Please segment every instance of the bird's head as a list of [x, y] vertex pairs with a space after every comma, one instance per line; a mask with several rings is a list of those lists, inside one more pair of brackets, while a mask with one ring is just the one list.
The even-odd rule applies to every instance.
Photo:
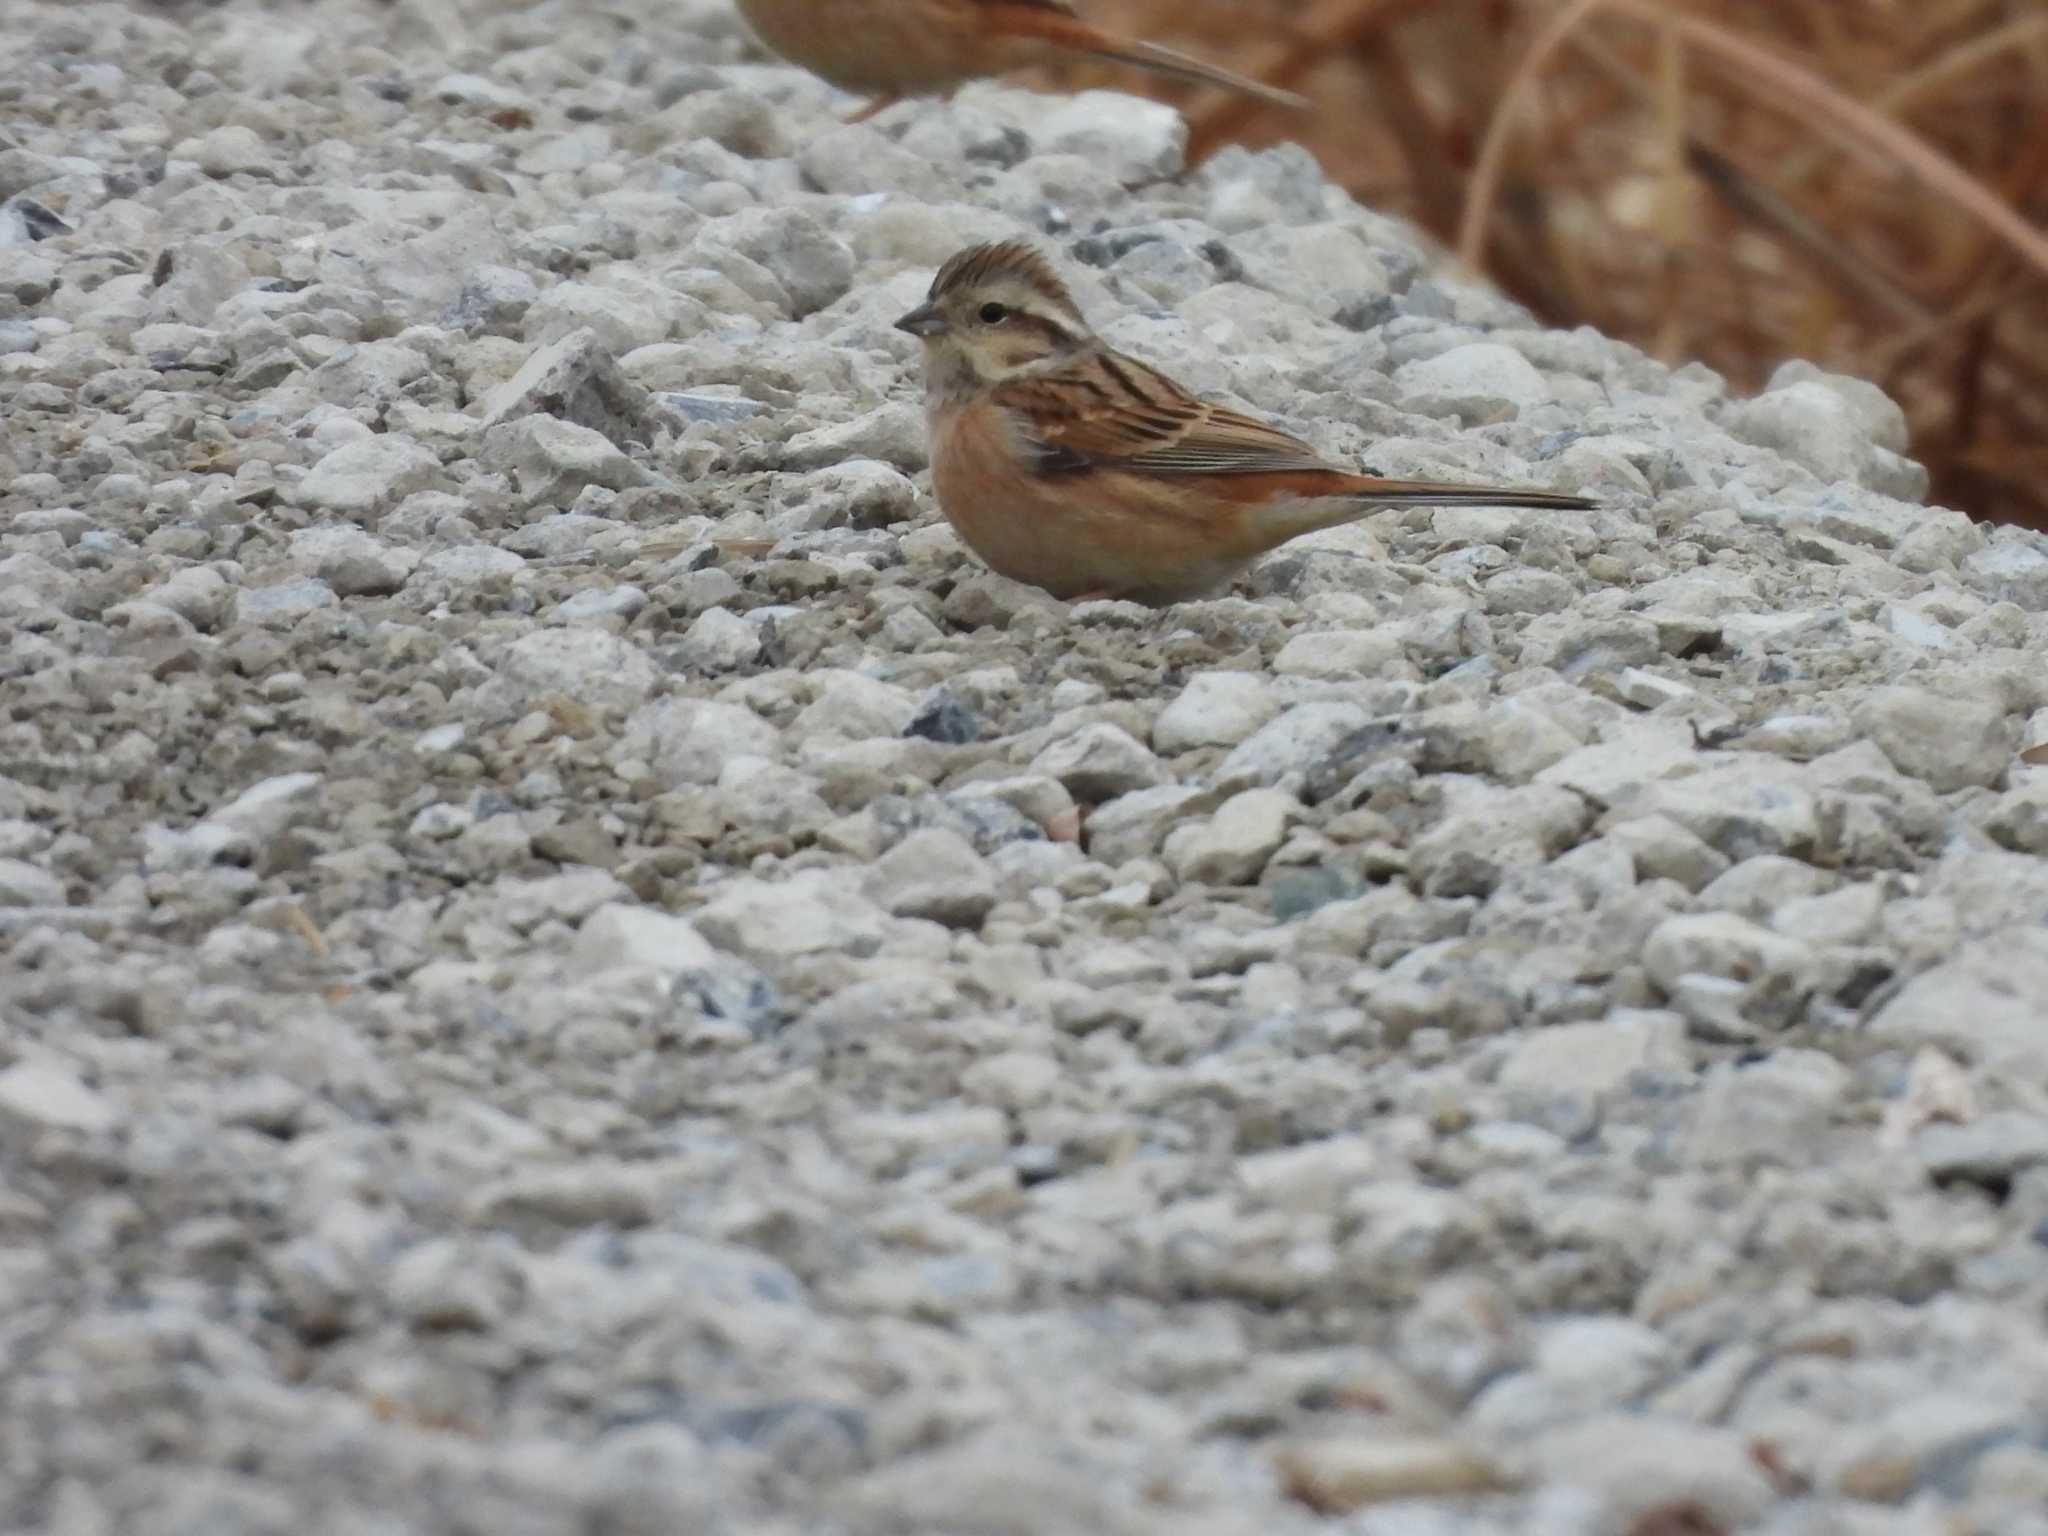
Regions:
[[929, 377], [987, 385], [1026, 371], [1048, 359], [1069, 355], [1090, 345], [1094, 338], [1077, 306], [1042, 254], [1021, 241], [971, 246], [949, 259], [936, 274], [925, 302], [894, 323], [925, 343]]

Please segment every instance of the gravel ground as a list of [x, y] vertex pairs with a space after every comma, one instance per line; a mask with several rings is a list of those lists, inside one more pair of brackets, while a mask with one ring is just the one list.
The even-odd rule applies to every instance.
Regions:
[[[2048, 1525], [2048, 774], [2019, 755], [2048, 736], [2048, 541], [1922, 506], [1899, 411], [1873, 387], [1791, 364], [1754, 400], [1588, 332], [1552, 333], [1329, 187], [1300, 152], [1232, 153], [1185, 173], [1175, 115], [1113, 94], [1064, 100], [983, 88], [843, 127], [844, 98], [757, 57], [713, 0], [155, 7], [0, 0], [0, 730], [0, 1531], [118, 1533], [1355, 1533], [1359, 1536], [2042, 1536]], [[1021, 232], [1055, 250], [1110, 339], [1384, 474], [1524, 480], [1603, 499], [1591, 515], [1467, 509], [1387, 513], [1282, 551], [1226, 597], [1164, 609], [1060, 603], [979, 570], [930, 505], [913, 342], [888, 326], [961, 243]]]

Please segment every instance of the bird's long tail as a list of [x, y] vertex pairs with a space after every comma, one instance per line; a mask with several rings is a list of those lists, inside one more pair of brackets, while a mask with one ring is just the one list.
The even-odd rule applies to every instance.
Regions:
[[1530, 488], [1492, 487], [1423, 481], [1384, 481], [1344, 494], [1368, 507], [1408, 505], [1432, 506], [1455, 505], [1482, 505], [1569, 510], [1594, 510], [1600, 503], [1585, 497]]
[[1451, 483], [1345, 476], [1347, 482], [1299, 499], [1275, 498], [1262, 508], [1256, 523], [1262, 543], [1269, 548], [1294, 537], [1355, 523], [1384, 508], [1403, 506], [1495, 506], [1561, 511], [1595, 510], [1600, 503], [1584, 497], [1529, 488], [1480, 486]]
[[1197, 83], [1213, 84], [1293, 109], [1307, 108], [1306, 98], [1159, 44], [1106, 33], [1071, 14], [1064, 5], [1044, 0], [1019, 0], [1002, 6], [1001, 29], [1019, 37], [1037, 37], [1057, 47], [1131, 65]]
[[1212, 84], [1291, 109], [1307, 109], [1309, 102], [1299, 95], [1158, 44], [1097, 34], [1098, 42], [1087, 50], [1093, 55], [1197, 83]]

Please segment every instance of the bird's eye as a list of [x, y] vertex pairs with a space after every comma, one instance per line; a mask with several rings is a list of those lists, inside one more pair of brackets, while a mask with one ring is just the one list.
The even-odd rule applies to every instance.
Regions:
[[1009, 312], [1005, 305], [995, 302], [984, 303], [978, 312], [980, 320], [988, 324], [999, 324], [1008, 317]]

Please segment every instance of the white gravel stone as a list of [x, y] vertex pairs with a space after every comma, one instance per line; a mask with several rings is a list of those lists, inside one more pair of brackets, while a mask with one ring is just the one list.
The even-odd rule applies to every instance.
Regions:
[[1092, 856], [1105, 863], [1116, 864], [1156, 853], [1169, 832], [1190, 814], [1217, 803], [1214, 792], [1192, 786], [1169, 784], [1125, 793], [1094, 808], [1085, 821], [1085, 841]]
[[225, 177], [241, 173], [269, 175], [277, 172], [279, 157], [252, 128], [239, 124], [224, 124], [196, 137], [172, 145], [168, 152], [170, 159], [192, 161], [208, 176]]
[[614, 750], [618, 761], [644, 763], [667, 783], [715, 783], [728, 760], [739, 756], [772, 757], [779, 754], [781, 738], [775, 727], [743, 706], [690, 698], [667, 698], [637, 709], [628, 719]]
[[1705, 1518], [1732, 1528], [1755, 1522], [1774, 1502], [1775, 1493], [1747, 1441], [1725, 1430], [1614, 1412], [1546, 1435], [1526, 1451], [1530, 1461], [1546, 1477], [1588, 1489], [1597, 1500], [1591, 1517], [1599, 1528], [1625, 1529], [1661, 1507], [1698, 1509]]
[[1121, 727], [1106, 723], [1088, 725], [1046, 747], [1031, 761], [1031, 771], [1057, 780], [1078, 800], [1100, 802], [1159, 785], [1168, 775], [1153, 753]]
[[822, 952], [858, 956], [873, 954], [885, 936], [884, 918], [874, 905], [827, 871], [812, 869], [779, 883], [747, 878], [714, 889], [710, 899], [695, 915], [695, 927], [715, 944], [764, 966]]
[[574, 954], [575, 963], [586, 972], [597, 974], [621, 970], [648, 970], [671, 973], [712, 964], [716, 952], [686, 919], [667, 913], [627, 904], [610, 904], [592, 913], [582, 924]]
[[1281, 706], [1272, 682], [1253, 672], [1203, 672], [1190, 677], [1178, 696], [1162, 711], [1153, 723], [1151, 738], [1154, 750], [1169, 757], [1205, 746], [1235, 746], [1277, 714]]
[[1351, 732], [1364, 725], [1371, 716], [1362, 706], [1333, 701], [1298, 704], [1264, 725], [1240, 742], [1212, 772], [1211, 781], [1220, 790], [1276, 785], [1291, 775], [1304, 773]]
[[648, 474], [600, 431], [536, 411], [485, 431], [480, 462], [509, 476], [519, 497], [527, 505], [568, 505], [586, 485], [618, 490], [646, 482]]
[[430, 448], [402, 434], [390, 433], [345, 444], [324, 455], [298, 484], [296, 495], [302, 506], [349, 517], [369, 518], [392, 509], [409, 494], [435, 486], [441, 479], [440, 459]]
[[326, 582], [312, 578], [298, 578], [255, 587], [245, 587], [236, 594], [236, 623], [248, 626], [289, 628], [312, 612], [336, 606], [338, 599], [335, 591]]
[[1451, 348], [1434, 356], [1403, 364], [1394, 374], [1394, 385], [1410, 408], [1432, 412], [1446, 412], [1473, 420], [1501, 420], [1547, 402], [1553, 392], [1541, 373], [1517, 351], [1497, 343], [1477, 342]]
[[1692, 1058], [1685, 1041], [1684, 1022], [1675, 1013], [1625, 1010], [1603, 1021], [1561, 1024], [1536, 1032], [1512, 1051], [1495, 1079], [1502, 1088], [1554, 1093], [1573, 1092], [1601, 1095], [1617, 1092], [1638, 1072], [1689, 1072]]
[[764, 649], [760, 628], [722, 607], [714, 606], [700, 614], [678, 642], [678, 653], [686, 665], [705, 672], [732, 671], [754, 662]]
[[1206, 823], [1182, 826], [1166, 836], [1162, 857], [1180, 880], [1223, 886], [1253, 883], [1284, 841], [1289, 827], [1302, 810], [1293, 796], [1277, 790], [1257, 789], [1242, 792], [1224, 801]]
[[20, 859], [0, 857], [0, 907], [52, 907], [65, 905], [67, 899], [64, 881], [50, 872]]
[[[1777, 450], [1824, 481], [1849, 480], [1884, 493], [1912, 497], [1925, 492], [1926, 473], [1896, 450], [1874, 442], [1869, 411], [1817, 377], [1780, 383], [1734, 410], [1729, 428], [1742, 440]], [[1887, 423], [1881, 434], [1895, 441]]]
[[817, 678], [818, 696], [798, 714], [793, 727], [808, 738], [842, 737], [852, 739], [899, 736], [909, 724], [917, 711], [917, 700], [906, 690], [849, 670], [824, 673]]
[[752, 297], [771, 303], [792, 318], [801, 318], [832, 303], [847, 291], [854, 277], [853, 251], [808, 213], [788, 207], [747, 209], [705, 224], [693, 241], [691, 255], [723, 272]]
[[875, 863], [867, 883], [868, 894], [894, 916], [927, 918], [952, 927], [977, 927], [997, 900], [997, 885], [986, 864], [967, 841], [949, 830], [933, 827], [911, 833]]
[[1899, 771], [1923, 780], [1938, 793], [1998, 782], [2011, 762], [2014, 749], [2013, 732], [2002, 709], [1984, 699], [1911, 687], [1894, 687], [1877, 691], [1855, 712], [1855, 725], [1876, 744]]
[[630, 709], [651, 693], [659, 677], [654, 663], [632, 642], [599, 630], [566, 629], [529, 632], [506, 650], [497, 675], [524, 702], [555, 694], [598, 708]]
[[1697, 913], [1671, 917], [1650, 934], [1643, 948], [1643, 965], [1650, 977], [1669, 990], [1685, 975], [1702, 974], [1747, 982], [1761, 978], [1797, 976], [1810, 962], [1810, 951], [1804, 943], [1778, 936], [1732, 913]]
[[1403, 660], [1404, 649], [1399, 635], [1391, 631], [1348, 630], [1310, 633], [1294, 636], [1274, 658], [1272, 665], [1275, 674], [1323, 679], [1344, 679], [1376, 676], [1385, 668]]
[[1953, 959], [1917, 975], [1875, 1015], [1870, 1024], [1875, 1038], [1909, 1047], [1931, 1044], [1974, 1061], [2028, 1073], [2048, 1069], [2048, 1044], [2038, 1027], [2040, 987], [2048, 984], [2048, 953], [2032, 929], [2013, 929], [1962, 947]]
[[121, 1116], [116, 1107], [60, 1065], [23, 1060], [0, 1072], [0, 1126], [93, 1134], [107, 1132], [119, 1123]]

